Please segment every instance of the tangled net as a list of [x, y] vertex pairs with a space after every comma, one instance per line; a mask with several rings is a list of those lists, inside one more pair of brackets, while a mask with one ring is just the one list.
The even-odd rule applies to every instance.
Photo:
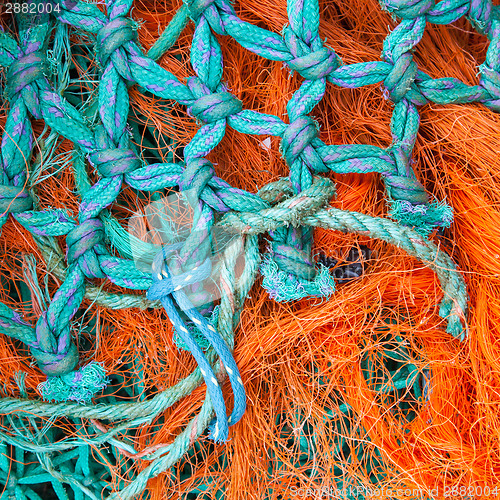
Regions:
[[[0, 61], [5, 92], [0, 197], [3, 245], [1, 322], [3, 367], [1, 480], [8, 495], [17, 498], [203, 498], [290, 498], [300, 489], [336, 488], [365, 498], [367, 488], [417, 488], [428, 496], [434, 488], [464, 488], [493, 487], [496, 477], [496, 355], [494, 339], [497, 292], [496, 164], [485, 170], [497, 143], [498, 79], [498, 11], [489, 1], [383, 2], [382, 7], [398, 21], [377, 52], [391, 19], [373, 4], [320, 6], [314, 1], [236, 6], [220, 0], [167, 6], [120, 0], [101, 3], [57, 1], [50, 17], [4, 16], [0, 44]], [[128, 231], [133, 215], [171, 196], [189, 198], [188, 235], [158, 251], [145, 272], [135, 256], [158, 248]], [[464, 324], [467, 301], [464, 281], [447, 252], [468, 272], [471, 324]], [[220, 301], [209, 293], [215, 253]], [[454, 53], [454, 42], [472, 46], [474, 57]], [[412, 159], [420, 123], [418, 107], [424, 105], [421, 143]], [[465, 144], [469, 124], [477, 126], [475, 147]], [[393, 106], [390, 122], [381, 99], [377, 84]], [[218, 230], [232, 243], [216, 251]], [[474, 84], [474, 62], [483, 57], [478, 84]], [[264, 291], [251, 289], [260, 269]], [[455, 23], [463, 29], [452, 37], [449, 27], [433, 26]], [[435, 104], [452, 104], [437, 120]], [[365, 273], [361, 281], [335, 287], [343, 282]], [[488, 137], [487, 151], [474, 149]], [[472, 35], [463, 17], [482, 35]], [[418, 180], [410, 165], [420, 165]], [[481, 106], [454, 106], [477, 101]], [[474, 236], [481, 227], [483, 243]], [[440, 77], [448, 68], [456, 75]]]

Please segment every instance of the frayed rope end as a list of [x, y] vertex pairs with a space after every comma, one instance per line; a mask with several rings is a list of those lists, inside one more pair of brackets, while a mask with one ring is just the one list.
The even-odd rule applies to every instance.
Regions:
[[299, 300], [308, 297], [324, 297], [328, 299], [335, 291], [335, 282], [327, 267], [320, 265], [318, 272], [314, 280], [310, 281], [302, 280], [295, 276], [280, 269], [270, 254], [266, 254], [261, 265], [260, 270], [264, 278], [262, 285], [267, 291], [270, 297], [278, 302], [285, 302], [295, 300]]
[[97, 362], [91, 362], [85, 366], [68, 374], [61, 376], [48, 376], [45, 382], [39, 384], [38, 389], [44, 400], [57, 402], [74, 401], [84, 404], [90, 402], [97, 392], [105, 388], [109, 381], [106, 376], [105, 370], [102, 364]]
[[228, 426], [219, 426], [218, 422], [215, 418], [208, 426], [208, 436], [210, 440], [217, 444], [225, 444], [228, 440]]
[[414, 205], [407, 201], [403, 200], [391, 201], [391, 207], [390, 216], [405, 226], [413, 227], [416, 231], [426, 237], [436, 228], [441, 227], [449, 227], [453, 221], [453, 209], [444, 202], [437, 202], [426, 204]]

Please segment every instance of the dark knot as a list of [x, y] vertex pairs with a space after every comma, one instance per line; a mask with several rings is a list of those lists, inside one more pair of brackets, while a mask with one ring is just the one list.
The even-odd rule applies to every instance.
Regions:
[[365, 245], [360, 245], [359, 248], [355, 246], [351, 248], [345, 260], [344, 264], [338, 266], [338, 260], [333, 257], [320, 253], [318, 256], [317, 263], [333, 270], [334, 277], [339, 284], [343, 284], [360, 277], [364, 274], [366, 266], [366, 261], [370, 260], [372, 251]]
[[57, 376], [64, 375], [74, 370], [78, 362], [78, 352], [76, 347], [72, 341], [69, 326], [66, 326], [62, 332], [58, 337], [52, 332], [47, 320], [47, 313], [45, 311], [37, 322], [36, 329], [36, 334], [37, 340], [36, 344], [30, 346], [30, 352], [35, 357], [40, 368], [46, 375]]
[[99, 30], [96, 43], [98, 57], [101, 64], [104, 67], [113, 53], [125, 44], [135, 39], [137, 35], [134, 23], [130, 18], [117, 17]]
[[134, 151], [130, 149], [122, 149], [110, 148], [98, 151], [89, 155], [89, 159], [92, 164], [99, 172], [104, 177], [112, 177], [118, 175], [123, 175], [133, 171], [142, 166]]
[[90, 278], [96, 277], [101, 278], [105, 277], [100, 267], [98, 257], [96, 253], [96, 247], [102, 243], [105, 235], [103, 223], [99, 219], [91, 218], [78, 225], [70, 231], [66, 238], [67, 250], [66, 254], [68, 265], [77, 262], [85, 275]]

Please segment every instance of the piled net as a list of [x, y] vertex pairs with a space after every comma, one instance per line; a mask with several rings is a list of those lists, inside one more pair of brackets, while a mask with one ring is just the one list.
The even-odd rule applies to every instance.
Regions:
[[[5, 19], [0, 44], [6, 114], [1, 147], [3, 176], [0, 188], [3, 234], [19, 252], [11, 251], [2, 277], [4, 303], [0, 305], [1, 332], [12, 339], [1, 348], [18, 359], [19, 370], [5, 377], [0, 468], [5, 491], [14, 498], [129, 498], [155, 496], [147, 481], [169, 470], [164, 477], [189, 483], [190, 495], [224, 495], [223, 473], [239, 448], [256, 439], [249, 427], [233, 433], [232, 455], [213, 446], [228, 440], [229, 429], [245, 415], [247, 397], [240, 367], [258, 369], [258, 357], [233, 359], [234, 330], [245, 317], [244, 303], [260, 271], [267, 296], [284, 303], [313, 297], [325, 302], [339, 329], [348, 332], [355, 311], [334, 314], [336, 285], [362, 273], [371, 252], [363, 245], [352, 249], [341, 267], [334, 258], [313, 252], [313, 230], [319, 227], [318, 246], [332, 230], [361, 236], [379, 255], [384, 249], [372, 240], [393, 244], [435, 272], [442, 290], [422, 286], [421, 293], [439, 299], [439, 313], [450, 336], [462, 340], [467, 336], [465, 282], [446, 252], [429, 237], [452, 224], [452, 208], [427, 194], [412, 169], [412, 155], [419, 127], [418, 107], [428, 103], [455, 104], [478, 102], [495, 112], [500, 109], [498, 9], [489, 1], [384, 1], [381, 6], [399, 20], [396, 28], [385, 38], [381, 60], [347, 64], [319, 37], [320, 11], [318, 1], [287, 1], [288, 23], [280, 35], [240, 19], [231, 4], [222, 0], [184, 3], [146, 55], [137, 39], [140, 24], [129, 17], [133, 0], [111, 0], [103, 4], [57, 0], [46, 18], [36, 20], [26, 11]], [[303, 373], [301, 399], [321, 401], [323, 412], [311, 414], [306, 405], [274, 405], [268, 415], [286, 448], [268, 446], [263, 460], [269, 475], [259, 498], [287, 497], [293, 488], [328, 476], [329, 486], [341, 489], [390, 481], [399, 474], [405, 460], [394, 457], [418, 411], [424, 420], [435, 386], [421, 346], [403, 339], [415, 318], [396, 308], [379, 315], [367, 308], [361, 338], [341, 339], [356, 353], [356, 370], [345, 361], [335, 365], [338, 337], [328, 336], [320, 317], [307, 307], [274, 323], [263, 295], [256, 295], [250, 307], [260, 311], [262, 324], [256, 324], [260, 344], [278, 352], [279, 332], [295, 328], [299, 319], [307, 320], [304, 336], [316, 329], [331, 358], [313, 355], [297, 361]], [[392, 105], [390, 147], [355, 144], [328, 145], [319, 138], [319, 124], [311, 115], [331, 84], [351, 89], [378, 84]], [[284, 63], [302, 82], [286, 104], [286, 119], [248, 108], [224, 85], [222, 53], [218, 38], [229, 37], [259, 57]], [[452, 78], [434, 78], [419, 70], [413, 56], [428, 23], [450, 25], [465, 16], [490, 43], [476, 86]], [[238, 133], [276, 138], [290, 175], [247, 191], [218, 176], [208, 156], [222, 142], [228, 126]], [[165, 247], [151, 260], [152, 272], [144, 271], [133, 256], [147, 244], [126, 232], [130, 212], [160, 198], [156, 194], [188, 193], [193, 210], [189, 235]], [[160, 352], [148, 352], [160, 365], [146, 368], [134, 348], [148, 351], [153, 345], [126, 346], [118, 334], [114, 351], [124, 353], [107, 364], [100, 361], [100, 317], [89, 312], [95, 309], [108, 320], [107, 347], [138, 310], [146, 310], [158, 325], [155, 349], [174, 350], [176, 345], [194, 356], [165, 358]], [[336, 194], [330, 174], [382, 174], [389, 218], [329, 206]], [[185, 109], [199, 129], [187, 144], [145, 125], [140, 103], [152, 102], [168, 116], [173, 128]], [[189, 58], [194, 75], [182, 81], [156, 61], [175, 46], [189, 19], [194, 25]], [[380, 418], [380, 409], [363, 406], [372, 397], [393, 411], [392, 435], [372, 432]], [[211, 300], [205, 284], [213, 272], [210, 257], [219, 251], [220, 301]], [[215, 229], [242, 236], [224, 250], [216, 249]], [[189, 474], [198, 462], [211, 464], [201, 480]], [[294, 366], [279, 367], [284, 386], [293, 375]], [[76, 196], [57, 199], [69, 184]], [[376, 297], [376, 281], [361, 292]], [[170, 372], [158, 384], [153, 370]], [[163, 332], [166, 312], [174, 331]], [[268, 152], [277, 142], [264, 140], [260, 144]], [[369, 417], [360, 425], [355, 415], [361, 413]], [[436, 322], [428, 330], [435, 333], [442, 326]], [[227, 377], [231, 391], [221, 391]], [[366, 398], [354, 396], [362, 386]], [[29, 367], [34, 358], [38, 371]], [[198, 440], [208, 429], [208, 439]]]

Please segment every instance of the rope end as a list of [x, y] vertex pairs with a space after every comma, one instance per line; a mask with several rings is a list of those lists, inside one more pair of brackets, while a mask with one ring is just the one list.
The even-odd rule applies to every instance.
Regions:
[[208, 438], [217, 444], [225, 444], [228, 440], [228, 426], [219, 426], [218, 421], [214, 419], [209, 425], [208, 430]]
[[453, 221], [453, 211], [451, 207], [444, 202], [437, 202], [426, 204], [420, 204], [416, 205], [404, 200], [396, 200], [391, 203], [390, 216], [405, 226], [412, 227], [426, 238], [435, 228], [442, 227], [449, 227]]
[[335, 282], [327, 267], [321, 265], [318, 270], [314, 279], [310, 281], [303, 280], [295, 276], [280, 269], [270, 254], [266, 254], [261, 265], [260, 270], [264, 277], [262, 285], [267, 291], [270, 297], [278, 302], [284, 302], [303, 299], [309, 296], [330, 298], [335, 290]]
[[90, 402], [93, 397], [101, 390], [105, 388], [109, 381], [106, 377], [105, 370], [101, 363], [92, 362], [87, 365], [77, 370], [62, 376], [48, 376], [45, 382], [39, 384], [38, 389], [44, 400], [57, 402], [74, 401], [84, 404]]

